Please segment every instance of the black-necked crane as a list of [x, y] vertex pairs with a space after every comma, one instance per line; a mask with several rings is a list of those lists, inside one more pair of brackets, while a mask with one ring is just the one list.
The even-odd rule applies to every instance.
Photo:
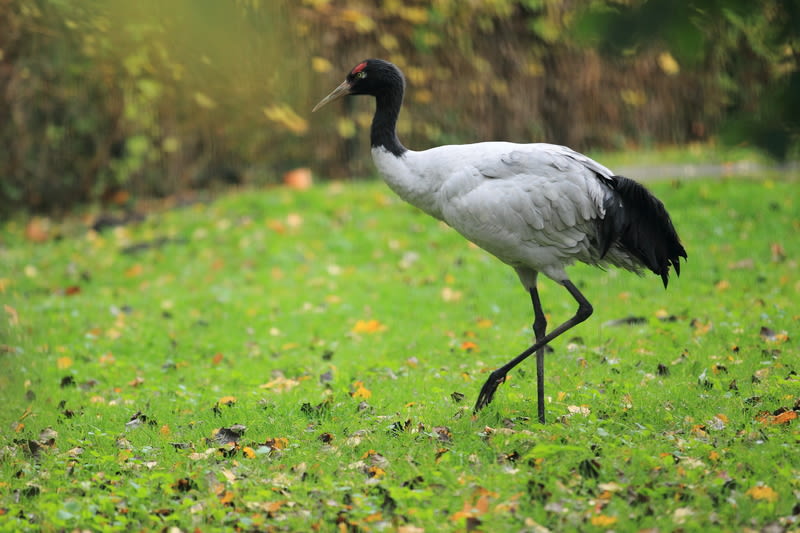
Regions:
[[[612, 173], [608, 168], [567, 147], [545, 143], [523, 144], [496, 142], [442, 146], [415, 152], [404, 147], [397, 137], [396, 126], [406, 86], [402, 72], [394, 64], [378, 59], [368, 59], [357, 64], [347, 75], [345, 81], [317, 104], [313, 111], [344, 95], [372, 95], [377, 101], [371, 128], [371, 153], [375, 164], [387, 185], [406, 201], [449, 226], [514, 269], [533, 302], [535, 343], [510, 361], [492, 372], [478, 395], [475, 412], [488, 405], [509, 371], [529, 356], [536, 353], [538, 418], [544, 424], [544, 348], [549, 342], [592, 315], [593, 307], [568, 277], [564, 268], [577, 261], [602, 267], [610, 264], [640, 274], [645, 268], [660, 276], [666, 289], [670, 267], [680, 274], [679, 258], [687, 256], [663, 203], [638, 182]], [[573, 316], [549, 332], [537, 289], [537, 278], [540, 273], [564, 287], [579, 305]]]

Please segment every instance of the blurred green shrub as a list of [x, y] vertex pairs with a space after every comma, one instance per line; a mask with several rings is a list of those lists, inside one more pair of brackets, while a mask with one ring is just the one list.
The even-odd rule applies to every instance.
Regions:
[[409, 90], [399, 128], [406, 145], [420, 149], [439, 144], [494, 139], [564, 143], [578, 149], [685, 143], [716, 138], [724, 122], [736, 142], [786, 134], [785, 108], [797, 105], [797, 30], [783, 19], [797, 21], [797, 1], [768, 0], [740, 10], [720, 0], [561, 1], [557, 0], [381, 0], [137, 0], [0, 0], [0, 179], [0, 216], [19, 206], [37, 210], [67, 209], [77, 203], [144, 195], [168, 195], [183, 190], [220, 184], [273, 182], [292, 167], [309, 166], [322, 176], [335, 178], [371, 174], [363, 131], [370, 125], [372, 103], [363, 99], [344, 99], [345, 111], [317, 114], [311, 127], [309, 109], [364, 57], [383, 57], [397, 63], [407, 74]]

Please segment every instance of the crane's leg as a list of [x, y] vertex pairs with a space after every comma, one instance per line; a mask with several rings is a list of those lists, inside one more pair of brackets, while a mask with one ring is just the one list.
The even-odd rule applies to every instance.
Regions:
[[[542, 345], [536, 352], [537, 376], [537, 409], [539, 422], [545, 424], [544, 391], [544, 363], [545, 345]], [[541, 304], [537, 288], [535, 286], [529, 290], [534, 311], [534, 318], [533, 329], [536, 342], [540, 343], [545, 336], [547, 323]]]
[[[490, 403], [497, 388], [505, 379], [508, 372], [532, 354], [537, 352], [561, 334], [587, 319], [593, 312], [592, 306], [584, 296], [570, 280], [563, 280], [562, 284], [578, 303], [578, 308], [574, 316], [552, 330], [519, 355], [501, 367], [492, 372], [480, 392], [474, 410], [478, 411]], [[543, 403], [540, 403], [540, 420], [543, 420]], [[540, 399], [543, 399], [543, 388], [540, 388]]]

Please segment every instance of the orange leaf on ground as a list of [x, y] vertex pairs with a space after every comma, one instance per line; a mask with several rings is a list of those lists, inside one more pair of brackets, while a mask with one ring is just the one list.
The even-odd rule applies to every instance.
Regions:
[[387, 327], [374, 318], [369, 320], [357, 320], [351, 331], [354, 333], [372, 333], [384, 331], [388, 328]]
[[266, 446], [275, 450], [281, 450], [286, 448], [289, 444], [288, 438], [282, 437], [278, 437], [276, 438], [270, 438], [265, 441], [265, 446]]
[[795, 419], [799, 416], [796, 411], [786, 411], [774, 417], [771, 424], [784, 424], [789, 422]]
[[73, 361], [70, 357], [64, 356], [63, 357], [59, 357], [57, 360], [57, 368], [61, 370], [67, 369], [68, 368], [72, 366], [73, 362]]
[[144, 268], [138, 263], [125, 270], [124, 275], [127, 277], [136, 277], [142, 274]]
[[217, 365], [221, 363], [225, 356], [221, 353], [215, 353], [215, 354], [212, 359], [212, 363], [213, 365]]
[[232, 405], [236, 403], [237, 399], [233, 396], [223, 396], [218, 400], [218, 404], [223, 405]]
[[19, 317], [18, 313], [16, 309], [4, 303], [4, 309], [8, 316], [8, 321], [11, 326], [15, 326], [19, 324]]
[[365, 387], [363, 382], [359, 381], [355, 381], [350, 389], [354, 389], [350, 393], [353, 398], [369, 399], [372, 394], [370, 390]]
[[773, 502], [777, 501], [779, 498], [779, 494], [768, 486], [764, 485], [757, 485], [747, 490], [745, 494], [755, 500], [759, 500]]
[[602, 527], [608, 527], [613, 525], [617, 522], [618, 518], [616, 517], [600, 514], [601, 515], [596, 515], [591, 518], [591, 524], [595, 526]]
[[30, 220], [25, 229], [25, 235], [27, 239], [33, 242], [43, 242], [48, 240], [50, 231], [50, 219], [37, 217]]

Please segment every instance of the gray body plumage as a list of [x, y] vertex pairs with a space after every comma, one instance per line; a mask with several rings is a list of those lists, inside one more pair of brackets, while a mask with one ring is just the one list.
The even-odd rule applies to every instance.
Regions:
[[642, 266], [615, 241], [604, 253], [600, 229], [608, 210], [620, 204], [617, 194], [610, 184], [614, 174], [601, 164], [566, 147], [544, 143], [520, 144], [501, 142], [485, 142], [471, 145], [443, 146], [420, 152], [407, 151], [398, 157], [380, 147], [372, 148], [373, 159], [385, 181], [403, 199], [446, 223], [474, 243], [514, 268], [528, 290], [535, 284], [535, 275], [538, 271], [558, 282], [568, 278], [563, 268], [576, 260], [595, 265], [610, 264], [638, 272]]

